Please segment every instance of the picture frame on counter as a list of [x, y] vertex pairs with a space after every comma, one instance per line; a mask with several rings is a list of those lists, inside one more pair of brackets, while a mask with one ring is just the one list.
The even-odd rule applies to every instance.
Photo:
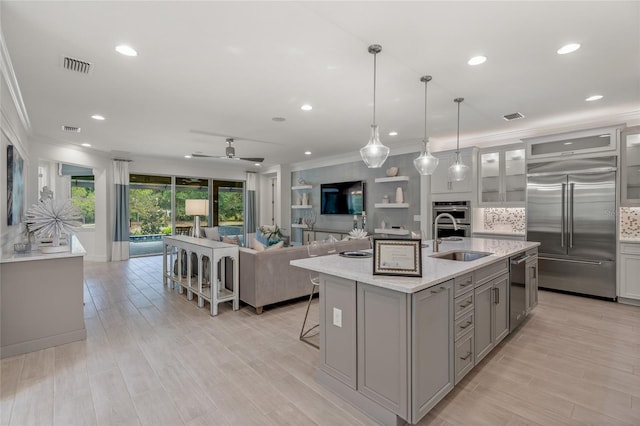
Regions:
[[421, 239], [401, 239], [377, 238], [373, 240], [373, 275], [389, 275], [413, 277], [422, 277], [422, 262]]

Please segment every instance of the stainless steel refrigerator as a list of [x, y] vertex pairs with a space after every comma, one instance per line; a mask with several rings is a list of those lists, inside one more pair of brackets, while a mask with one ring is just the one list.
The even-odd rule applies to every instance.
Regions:
[[541, 163], [530, 163], [527, 167], [527, 240], [540, 242], [539, 253], [539, 287], [615, 299], [616, 292], [616, 156], [575, 160], [565, 160]]

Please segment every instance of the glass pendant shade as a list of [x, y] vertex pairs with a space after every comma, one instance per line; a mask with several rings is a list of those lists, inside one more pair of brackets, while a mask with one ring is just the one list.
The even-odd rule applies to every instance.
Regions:
[[458, 106], [457, 140], [456, 157], [456, 162], [448, 168], [448, 172], [449, 180], [458, 182], [459, 181], [463, 181], [466, 177], [469, 171], [469, 167], [462, 163], [459, 147], [460, 116], [460, 104], [465, 98], [457, 98], [453, 100], [456, 102]]
[[466, 177], [469, 171], [469, 167], [462, 163], [460, 154], [461, 153], [457, 152], [456, 161], [454, 164], [449, 167], [448, 172], [449, 180], [458, 182], [459, 181], [463, 181]]
[[380, 168], [384, 163], [389, 155], [390, 149], [382, 144], [380, 140], [378, 127], [376, 124], [375, 114], [376, 110], [376, 56], [382, 49], [380, 45], [375, 44], [368, 47], [368, 52], [374, 55], [373, 97], [373, 119], [371, 127], [371, 133], [369, 141], [367, 145], [360, 149], [360, 153], [363, 161], [367, 166], [369, 168]]
[[415, 158], [413, 162], [416, 169], [420, 175], [432, 175], [439, 163], [439, 159], [431, 154], [429, 146], [430, 143], [427, 138], [424, 142], [424, 150], [419, 157]]
[[388, 157], [390, 150], [391, 149], [381, 143], [379, 137], [379, 129], [377, 125], [371, 125], [371, 134], [370, 139], [367, 145], [360, 149], [360, 152], [362, 159], [368, 168], [377, 168], [381, 167]]

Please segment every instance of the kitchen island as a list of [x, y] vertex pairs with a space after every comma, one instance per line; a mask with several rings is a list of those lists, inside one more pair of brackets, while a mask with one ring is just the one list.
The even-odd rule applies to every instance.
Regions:
[[290, 264], [320, 273], [320, 363], [317, 380], [383, 424], [417, 423], [485, 356], [509, 333], [509, 257], [525, 253], [535, 256], [539, 243], [509, 240], [465, 238], [461, 241], [441, 243], [440, 253], [455, 251], [487, 252], [491, 254], [476, 260], [465, 262], [432, 257], [432, 245], [422, 249], [422, 277], [404, 277], [372, 275], [372, 258], [347, 258], [336, 255], [295, 260]]

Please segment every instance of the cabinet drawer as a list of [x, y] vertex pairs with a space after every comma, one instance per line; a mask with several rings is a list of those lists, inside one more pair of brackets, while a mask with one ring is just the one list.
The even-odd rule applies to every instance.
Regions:
[[474, 354], [473, 356], [474, 344], [473, 340], [474, 338], [473, 333], [471, 333], [456, 343], [454, 352], [455, 356], [455, 385], [474, 367]]
[[620, 247], [621, 247], [621, 253], [624, 254], [640, 254], [640, 244], [626, 244], [622, 243]]
[[468, 294], [464, 294], [461, 296], [456, 298], [454, 302], [454, 314], [456, 319], [473, 310], [474, 293], [472, 292]]
[[455, 278], [455, 288], [454, 297], [457, 297], [465, 293], [473, 288], [474, 278], [473, 273], [469, 273]]
[[481, 285], [489, 280], [509, 271], [508, 264], [508, 258], [503, 260], [499, 261], [482, 268], [475, 271], [475, 287]]
[[457, 340], [465, 334], [472, 330], [474, 325], [474, 316], [473, 312], [468, 314], [455, 321], [454, 326], [454, 340]]

